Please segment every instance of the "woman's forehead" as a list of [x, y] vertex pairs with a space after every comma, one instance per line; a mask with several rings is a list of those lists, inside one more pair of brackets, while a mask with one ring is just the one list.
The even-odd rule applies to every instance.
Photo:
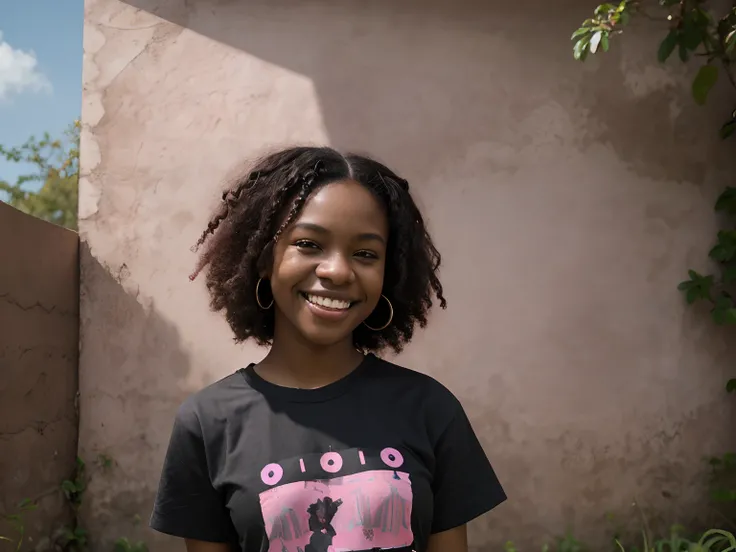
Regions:
[[368, 229], [374, 232], [385, 234], [388, 228], [388, 223], [384, 209], [379, 200], [373, 193], [364, 186], [352, 180], [342, 180], [321, 187], [310, 195], [300, 213], [293, 222], [319, 226], [331, 231], [360, 229], [362, 233]]

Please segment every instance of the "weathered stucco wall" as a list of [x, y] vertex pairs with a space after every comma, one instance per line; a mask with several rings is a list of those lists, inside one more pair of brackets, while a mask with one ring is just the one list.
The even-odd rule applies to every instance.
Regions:
[[[71, 513], [60, 491], [60, 483], [74, 472], [77, 447], [77, 415], [76, 410], [78, 343], [78, 237], [75, 233], [22, 213], [0, 201], [0, 535], [15, 539], [19, 536], [4, 519], [4, 515], [18, 513], [18, 504], [26, 499], [37, 500], [37, 509], [23, 515], [27, 538], [23, 550], [30, 550], [39, 540], [69, 522]], [[0, 542], [0, 550], [15, 550], [15, 545]]]
[[702, 310], [686, 308], [675, 287], [691, 266], [702, 270], [717, 227], [711, 206], [735, 167], [715, 136], [721, 110], [697, 108], [687, 95], [686, 75], [652, 64], [657, 44], [632, 31], [606, 56], [581, 65], [571, 59], [569, 34], [594, 6], [587, 0], [499, 2], [373, 1], [86, 0], [81, 206], [82, 265], [81, 454], [110, 453], [119, 475], [92, 480], [84, 519], [99, 543], [122, 535], [148, 538], [158, 552], [181, 549], [134, 522], [148, 517], [175, 407], [187, 394], [262, 355], [261, 350], [233, 347], [225, 322], [209, 313], [203, 285], [186, 280], [195, 258], [188, 250], [204, 226], [223, 179], [234, 165], [275, 145], [306, 141], [371, 152], [405, 174], [422, 204], [444, 258], [443, 278], [450, 304], [399, 360], [443, 380], [464, 402], [511, 498], [506, 504], [471, 527], [475, 550], [495, 550], [506, 538], [529, 544], [571, 528], [583, 536], [601, 534], [608, 511], [632, 521], [634, 499], [658, 522], [688, 521], [701, 511], [703, 457], [736, 445], [723, 385], [736, 351]]

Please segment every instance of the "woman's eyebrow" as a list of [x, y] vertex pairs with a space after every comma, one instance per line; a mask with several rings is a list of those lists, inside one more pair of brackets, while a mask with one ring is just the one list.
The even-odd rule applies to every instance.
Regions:
[[325, 234], [330, 234], [329, 230], [319, 225], [314, 223], [304, 222], [298, 222], [293, 225], [294, 229], [299, 229], [310, 230], [318, 233]]
[[[317, 224], [309, 222], [298, 222], [293, 225], [294, 229], [298, 229], [309, 230], [321, 234], [330, 234], [331, 232], [326, 228]], [[366, 233], [361, 233], [356, 237], [361, 241], [377, 241], [384, 244], [386, 241], [384, 237], [377, 233], [371, 232], [364, 232]]]
[[374, 233], [362, 233], [357, 236], [360, 241], [377, 241], [385, 244], [385, 239], [381, 235]]

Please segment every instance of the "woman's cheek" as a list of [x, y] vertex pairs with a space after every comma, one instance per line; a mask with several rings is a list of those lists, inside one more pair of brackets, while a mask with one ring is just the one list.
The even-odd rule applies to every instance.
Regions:
[[380, 297], [383, 287], [385, 271], [385, 263], [381, 261], [382, 262], [377, 262], [367, 267], [363, 274], [363, 281], [367, 292], [375, 296]]

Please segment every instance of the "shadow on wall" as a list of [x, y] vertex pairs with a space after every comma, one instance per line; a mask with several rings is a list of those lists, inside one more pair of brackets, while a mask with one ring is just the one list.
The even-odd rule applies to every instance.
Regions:
[[[643, 48], [638, 36], [628, 52], [634, 77], [627, 80], [621, 56], [610, 52], [600, 70], [587, 70], [598, 61], [593, 59], [586, 67], [572, 59], [569, 34], [594, 6], [589, 0], [507, 2], [493, 4], [476, 0], [453, 2], [451, 10], [443, 0], [396, 2], [315, 2], [298, 6], [288, 2], [224, 2], [220, 0], [123, 0], [130, 5], [304, 76], [312, 80], [330, 142], [340, 148], [364, 149], [401, 167], [402, 159], [411, 159], [412, 179], [426, 180], [440, 169], [468, 156], [479, 143], [518, 153], [492, 160], [500, 171], [532, 161], [535, 144], [568, 139], [570, 147], [584, 150], [592, 145], [608, 144], [636, 173], [656, 179], [701, 182], [711, 141], [702, 138], [716, 135], [710, 121], [698, 122], [702, 115], [687, 95], [688, 87], [664, 75], [645, 73], [643, 60], [655, 62], [656, 41]], [[687, 135], [699, 137], [688, 151], [680, 147], [674, 159], [671, 148], [688, 142]], [[560, 124], [576, 127], [571, 133], [559, 129]], [[517, 154], [527, 148], [527, 159]]]
[[[690, 81], [697, 66], [696, 61], [685, 67], [679, 61], [657, 66], [655, 56], [659, 42], [664, 35], [661, 28], [648, 26], [649, 20], [635, 26], [628, 35], [617, 40], [618, 46], [607, 54], [589, 62], [587, 67], [580, 63], [575, 67], [583, 81], [565, 85], [566, 92], [559, 95], [568, 97], [573, 101], [565, 105], [580, 123], [581, 132], [575, 136], [572, 145], [584, 151], [595, 145], [610, 145], [618, 157], [639, 175], [656, 180], [691, 183], [701, 187], [705, 182], [710, 168], [715, 165], [725, 166], [732, 160], [728, 148], [719, 147], [718, 129], [723, 122], [723, 113], [718, 106], [730, 104], [725, 95], [730, 92], [725, 85], [715, 90], [707, 108], [698, 106], [690, 95]], [[727, 183], [715, 183], [718, 193]], [[600, 67], [593, 71], [590, 65]]]
[[[81, 514], [85, 524], [95, 529], [90, 536], [93, 550], [110, 550], [115, 539], [122, 537], [150, 541], [152, 537], [147, 528], [161, 465], [148, 465], [138, 460], [142, 457], [163, 457], [166, 440], [152, 441], [149, 437], [169, 434], [177, 406], [193, 391], [184, 384], [190, 371], [190, 359], [182, 348], [177, 328], [158, 313], [152, 301], [144, 298], [128, 280], [129, 275], [125, 266], [111, 268], [102, 266], [83, 241], [80, 254], [82, 275], [81, 300], [82, 310], [81, 329], [85, 346], [80, 354], [80, 432], [87, 438], [81, 443], [80, 456], [89, 464], [96, 464], [96, 459], [109, 457], [112, 463], [107, 469], [93, 468]], [[93, 318], [85, 317], [85, 313], [100, 314], [100, 308], [92, 308], [89, 304], [104, 305], [106, 312]], [[107, 366], [99, 371], [92, 359], [105, 359]]]
[[[30, 500], [36, 503], [36, 509], [22, 513], [22, 523], [26, 536], [23, 551], [71, 521], [71, 512], [60, 490], [61, 482], [74, 472], [77, 443], [77, 415], [76, 411], [78, 336], [78, 237], [75, 233], [28, 215], [0, 202], [0, 346], [0, 535], [15, 540], [20, 536], [17, 529], [5, 521], [5, 515], [19, 514], [19, 503]], [[15, 550], [15, 544], [0, 541], [0, 550]]]

